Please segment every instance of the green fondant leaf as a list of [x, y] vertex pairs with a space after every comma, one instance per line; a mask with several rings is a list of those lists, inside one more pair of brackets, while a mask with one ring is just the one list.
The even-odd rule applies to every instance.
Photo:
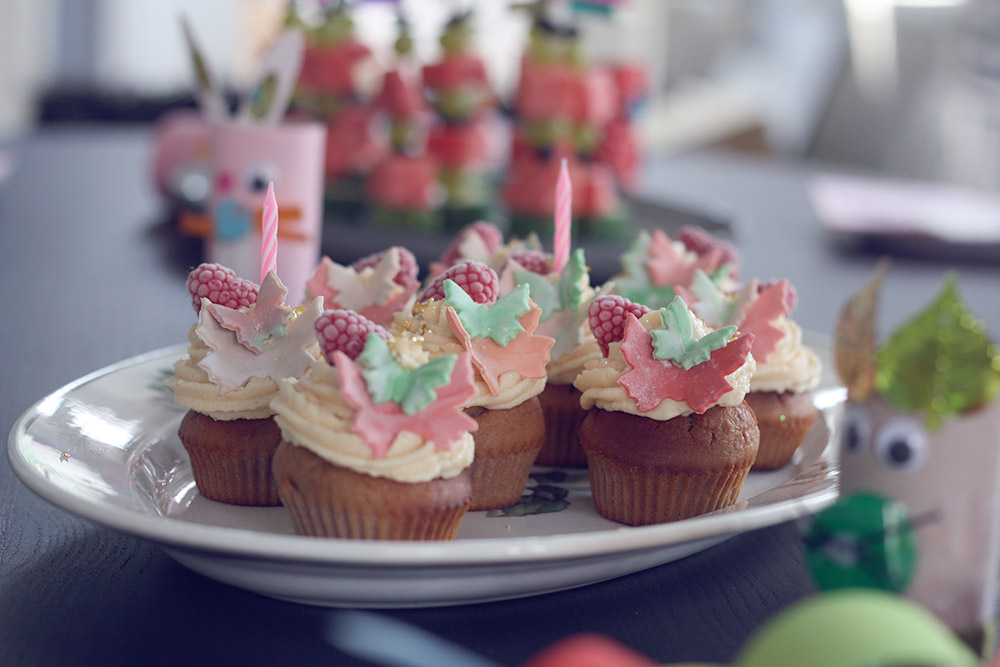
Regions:
[[940, 294], [926, 309], [900, 328], [878, 352], [875, 386], [886, 400], [900, 410], [922, 413], [929, 429], [937, 429], [942, 421], [984, 405], [1000, 392], [1000, 349], [987, 338], [984, 325], [960, 301], [953, 276], [949, 276]]
[[733, 266], [729, 264], [723, 264], [710, 274], [709, 277], [713, 284], [717, 286], [721, 284], [724, 280], [732, 274], [733, 270]]
[[699, 314], [705, 321], [714, 325], [719, 325], [731, 321], [735, 307], [735, 303], [727, 301], [712, 278], [705, 274], [702, 270], [697, 269], [692, 280], [691, 290], [697, 299], [697, 310]]
[[379, 404], [391, 401], [401, 406], [406, 414], [413, 415], [429, 405], [436, 399], [436, 389], [448, 383], [457, 358], [457, 355], [446, 355], [433, 360], [416, 369], [410, 369], [403, 366], [394, 358], [386, 342], [375, 333], [368, 334], [364, 350], [358, 359], [363, 369], [362, 374], [373, 402]]
[[545, 321], [553, 313], [560, 309], [560, 300], [557, 287], [544, 276], [540, 274], [525, 270], [514, 270], [514, 280], [519, 285], [528, 284], [532, 301], [541, 309], [540, 321]]
[[713, 331], [699, 339], [695, 338], [690, 315], [682, 300], [677, 296], [661, 314], [665, 329], [652, 329], [654, 356], [662, 360], [669, 360], [687, 370], [710, 359], [712, 350], [724, 348], [736, 330], [736, 326], [729, 326]]
[[[584, 252], [581, 247], [572, 252], [567, 264], [563, 269], [559, 282], [559, 293], [560, 309], [574, 311], [579, 309], [589, 282]], [[536, 293], [532, 287], [532, 299]]]
[[521, 284], [491, 305], [478, 304], [453, 281], [445, 279], [444, 286], [447, 304], [454, 308], [463, 326], [472, 338], [490, 338], [499, 344], [504, 346], [525, 330], [517, 320], [531, 309], [529, 299], [530, 289], [527, 284]]

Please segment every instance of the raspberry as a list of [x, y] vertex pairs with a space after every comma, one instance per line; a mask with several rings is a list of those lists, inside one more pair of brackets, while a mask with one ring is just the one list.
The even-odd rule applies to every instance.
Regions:
[[[405, 248], [399, 246], [395, 246], [398, 252], [400, 265], [399, 271], [394, 278], [394, 282], [404, 287], [407, 287], [417, 281], [418, 269], [418, 264], [412, 252]], [[383, 251], [369, 255], [354, 262], [351, 266], [355, 271], [359, 272], [366, 268], [376, 266], [388, 251]]]
[[551, 272], [552, 266], [552, 255], [541, 251], [522, 249], [511, 253], [498, 273], [503, 273], [507, 261], [514, 260], [525, 269], [537, 274], [545, 275]]
[[493, 303], [497, 298], [499, 286], [499, 280], [495, 271], [481, 262], [465, 260], [449, 268], [437, 277], [432, 282], [421, 294], [417, 301], [422, 302], [432, 299], [443, 300], [445, 296], [444, 287], [444, 280], [451, 279], [467, 293], [476, 303], [483, 304]]
[[450, 266], [463, 259], [460, 253], [460, 247], [469, 234], [476, 233], [481, 237], [491, 256], [503, 243], [502, 233], [496, 226], [489, 222], [479, 221], [470, 224], [462, 228], [455, 239], [445, 252], [440, 261], [446, 266]]
[[741, 263], [741, 257], [739, 252], [732, 244], [717, 239], [708, 232], [702, 228], [693, 226], [686, 226], [681, 230], [678, 238], [688, 250], [702, 256], [715, 247], [722, 250], [721, 261], [723, 265], [728, 264], [732, 269], [732, 274], [735, 276]]
[[213, 303], [235, 309], [252, 305], [256, 302], [259, 289], [257, 285], [249, 281], [238, 277], [233, 270], [215, 263], [203, 263], [190, 272], [186, 284], [188, 290], [192, 297], [192, 302], [196, 313], [200, 313], [202, 297], [207, 298]]
[[622, 340], [626, 321], [626, 314], [631, 313], [637, 317], [641, 317], [652, 310], [643, 304], [637, 304], [619, 295], [605, 295], [594, 299], [588, 308], [588, 317], [590, 326], [601, 348], [603, 355], [607, 357], [610, 343]]
[[325, 310], [315, 322], [316, 335], [326, 359], [329, 364], [334, 364], [333, 353], [339, 350], [352, 359], [356, 359], [363, 351], [368, 334], [374, 332], [387, 341], [390, 335], [386, 329], [354, 311], [350, 310], [336, 309], [338, 310]]

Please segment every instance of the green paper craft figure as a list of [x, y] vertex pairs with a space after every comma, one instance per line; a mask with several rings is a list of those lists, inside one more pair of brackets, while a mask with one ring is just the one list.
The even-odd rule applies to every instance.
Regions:
[[1000, 492], [1000, 349], [987, 337], [984, 327], [959, 300], [954, 278], [949, 277], [933, 302], [878, 348], [874, 329], [878, 292], [886, 268], [882, 265], [869, 285], [849, 302], [837, 327], [835, 363], [849, 394], [839, 429], [841, 501], [819, 514], [805, 537], [807, 563], [819, 588], [870, 587], [904, 595], [929, 609], [976, 650], [985, 650], [996, 601]]

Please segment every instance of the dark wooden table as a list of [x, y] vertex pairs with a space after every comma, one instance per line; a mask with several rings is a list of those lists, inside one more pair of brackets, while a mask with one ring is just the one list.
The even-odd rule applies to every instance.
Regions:
[[[183, 286], [191, 251], [163, 224], [165, 209], [151, 187], [149, 133], [142, 129], [69, 128], [49, 131], [6, 146], [16, 160], [16, 171], [0, 189], [0, 246], [4, 323], [0, 331], [0, 424], [6, 432], [31, 403], [75, 378], [123, 358], [184, 340], [193, 315]], [[176, 563], [152, 544], [80, 519], [41, 500], [18, 481], [6, 462], [0, 464], [0, 665], [97, 664], [361, 664], [327, 644], [323, 630], [332, 611], [266, 598], [210, 580]], [[505, 665], [515, 665], [554, 640], [582, 631], [600, 631], [659, 661], [727, 661], [765, 619], [813, 590], [802, 564], [799, 531], [793, 522], [740, 535], [681, 561], [584, 588], [525, 599], [460, 607], [377, 612], [457, 643]], [[647, 170], [645, 190], [658, 196], [713, 200], [739, 212], [749, 223], [737, 240], [745, 255], [743, 276], [789, 277], [800, 289], [797, 318], [807, 330], [830, 333], [842, 302], [867, 279], [876, 257], [834, 249], [819, 227], [806, 197], [806, 178], [817, 167], [706, 154], [659, 161]], [[898, 259], [887, 282], [881, 330], [886, 331], [929, 301], [948, 264]], [[961, 266], [960, 287], [967, 300], [994, 332], [1000, 330], [1000, 268], [995, 264]]]

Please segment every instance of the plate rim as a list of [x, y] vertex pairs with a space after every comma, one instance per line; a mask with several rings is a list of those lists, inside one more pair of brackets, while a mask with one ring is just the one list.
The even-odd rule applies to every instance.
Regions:
[[[180, 356], [188, 347], [184, 344], [174, 344], [129, 357], [77, 378], [33, 403], [16, 420], [8, 436], [7, 458], [18, 479], [37, 495], [62, 510], [121, 532], [172, 548], [234, 558], [251, 558], [290, 563], [336, 566], [401, 567], [475, 566], [583, 559], [669, 547], [723, 535], [730, 536], [809, 515], [834, 502], [837, 494], [837, 466], [830, 456], [831, 442], [826, 443], [814, 465], [826, 464], [828, 479], [820, 489], [754, 509], [749, 517], [744, 510], [729, 508], [678, 522], [636, 527], [623, 525], [613, 530], [551, 535], [492, 538], [467, 538], [446, 542], [373, 541], [348, 539], [330, 539], [262, 532], [241, 528], [204, 525], [111, 505], [91, 497], [82, 497], [50, 482], [27, 462], [23, 455], [22, 438], [28, 438], [26, 428], [42, 415], [37, 408], [46, 402], [56, 400], [91, 382], [143, 363]], [[812, 465], [798, 475], [775, 486], [764, 494], [797, 482], [812, 470]]]

